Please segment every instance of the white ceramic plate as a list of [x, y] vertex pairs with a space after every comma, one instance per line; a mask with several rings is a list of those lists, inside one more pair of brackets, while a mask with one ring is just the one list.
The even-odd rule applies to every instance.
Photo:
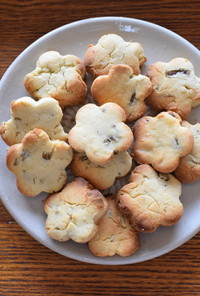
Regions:
[[[154, 24], [148, 22], [135, 19], [118, 17], [104, 17], [84, 20], [63, 26], [47, 34], [35, 42], [24, 51], [17, 58], [8, 69], [1, 81], [0, 88], [0, 121], [8, 120], [10, 117], [10, 103], [11, 101], [27, 94], [23, 86], [23, 76], [34, 69], [36, 60], [38, 59], [39, 55], [48, 50], [56, 50], [63, 54], [72, 54], [76, 55], [82, 59], [89, 43], [95, 44], [100, 37], [107, 33], [115, 33], [122, 36], [127, 41], [137, 41], [142, 44], [148, 60], [143, 70], [144, 75], [147, 66], [156, 61], [168, 61], [173, 58], [178, 57], [186, 57], [194, 64], [196, 74], [200, 77], [200, 51], [184, 39], [176, 34], [166, 29]], [[46, 195], [42, 193], [39, 197], [33, 198], [27, 198], [20, 194], [16, 188], [15, 181], [15, 177], [6, 167], [5, 163], [6, 145], [0, 140], [0, 195], [5, 206], [13, 217], [21, 227], [37, 240], [44, 245], [58, 253], [77, 260], [98, 264], [105, 264], [114, 265], [135, 263], [151, 259], [166, 253], [181, 245], [197, 233], [200, 229], [200, 183], [198, 182], [192, 185], [183, 186], [183, 192], [181, 199], [184, 205], [184, 214], [181, 220], [173, 227], [161, 227], [152, 234], [141, 234], [141, 247], [134, 255], [125, 258], [117, 256], [109, 258], [100, 258], [93, 256], [88, 249], [86, 244], [79, 244], [71, 241], [63, 243], [57, 242], [48, 237], [45, 231], [44, 226], [46, 217], [43, 211], [43, 201]], [[196, 108], [192, 113], [190, 117], [192, 123], [200, 121], [200, 108]]]

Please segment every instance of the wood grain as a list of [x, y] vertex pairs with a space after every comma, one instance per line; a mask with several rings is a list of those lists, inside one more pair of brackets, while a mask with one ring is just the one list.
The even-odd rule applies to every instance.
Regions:
[[[122, 295], [176, 296], [180, 295], [185, 296], [200, 295], [200, 233], [183, 245], [170, 253], [153, 260], [133, 265], [119, 266], [110, 266], [92, 265], [75, 261], [55, 253], [40, 244], [23, 231], [13, 219], [0, 202], [0, 296], [37, 295]], [[174, 1], [170, 0], [156, 1], [131, 1], [127, 0], [105, 1], [90, 1], [74, 0], [70, 1], [24, 0], [19, 1], [9, 0], [0, 2], [0, 78], [17, 55], [30, 44], [44, 34], [58, 27], [76, 20], [101, 16], [123, 16], [137, 18], [155, 23], [172, 30], [188, 40], [200, 49], [200, 35], [199, 31], [200, 23], [200, 1]]]

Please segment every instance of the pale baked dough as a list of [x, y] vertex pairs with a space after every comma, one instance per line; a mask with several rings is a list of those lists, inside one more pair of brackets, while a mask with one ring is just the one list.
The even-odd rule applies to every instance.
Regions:
[[52, 97], [57, 100], [62, 108], [68, 105], [78, 105], [84, 103], [86, 97], [87, 91], [87, 87], [83, 79], [85, 76], [85, 68], [83, 62], [77, 57], [73, 55], [62, 55], [56, 51], [49, 51], [42, 54], [37, 61], [35, 70], [27, 74], [24, 79], [24, 85], [27, 90], [31, 96], [38, 100], [45, 97]]
[[66, 141], [67, 139], [67, 133], [65, 133], [63, 128], [61, 122], [63, 115], [62, 110], [59, 105], [57, 101], [52, 98], [44, 98], [39, 101], [36, 101], [29, 97], [23, 97], [16, 100], [12, 101], [11, 106], [11, 119], [1, 124], [0, 131], [3, 140], [9, 145], [17, 144], [21, 142], [26, 133], [35, 128], [43, 129], [49, 136], [52, 140], [56, 139]]
[[76, 178], [70, 183], [65, 186], [61, 192], [50, 195], [45, 201], [44, 209], [47, 215], [46, 226], [46, 230], [48, 235], [54, 239], [60, 241], [66, 241], [70, 239], [80, 243], [84, 243], [87, 242], [94, 237], [97, 231], [99, 221], [105, 213], [107, 209], [107, 202], [104, 196], [97, 190], [90, 185], [87, 181], [82, 178]]
[[102, 165], [108, 162], [113, 158], [115, 154], [119, 152], [126, 151], [131, 145], [133, 141], [133, 135], [131, 129], [122, 121], [126, 121], [126, 115], [121, 107], [114, 103], [107, 103], [99, 107], [94, 104], [87, 104], [79, 109], [76, 115], [76, 124], [69, 132], [68, 136], [69, 142], [73, 149], [78, 152], [84, 152], [90, 161], [96, 164]]
[[87, 72], [95, 77], [101, 75], [107, 74], [112, 66], [118, 64], [127, 64], [133, 69], [133, 73], [136, 75], [140, 74], [140, 67], [145, 63], [146, 59], [143, 48], [141, 44], [137, 42], [127, 42], [120, 36], [116, 34], [108, 34], [102, 36], [98, 41], [96, 45], [89, 45], [84, 57], [84, 62]]
[[165, 110], [170, 110], [175, 112], [179, 114], [182, 118], [186, 118], [189, 114], [191, 112], [191, 108], [198, 106], [200, 103], [200, 78], [196, 76], [194, 72], [194, 68], [192, 64], [188, 59], [184, 58], [176, 58], [167, 63], [161, 62], [157, 62], [151, 65], [148, 70], [147, 73], [151, 80], [153, 88], [153, 90], [146, 102], [155, 109], [160, 111]]

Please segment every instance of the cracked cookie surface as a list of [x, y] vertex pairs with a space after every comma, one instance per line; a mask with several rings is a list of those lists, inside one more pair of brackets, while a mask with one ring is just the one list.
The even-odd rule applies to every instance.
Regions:
[[60, 241], [66, 241], [70, 239], [80, 243], [84, 243], [89, 241], [96, 234], [98, 227], [98, 223], [101, 218], [105, 213], [107, 209], [107, 202], [105, 197], [97, 190], [90, 185], [87, 181], [82, 178], [75, 178], [72, 182], [67, 184], [62, 190], [61, 192], [50, 195], [45, 201], [44, 209], [47, 215], [46, 226], [46, 230], [48, 235], [54, 239]]
[[91, 89], [91, 93], [93, 97], [99, 105], [109, 102], [113, 102], [117, 104], [122, 107], [125, 112], [127, 117], [126, 121], [132, 121], [137, 119], [143, 116], [147, 109], [146, 105], [144, 101], [146, 97], [150, 94], [152, 90], [151, 83], [149, 78], [141, 74], [137, 75], [133, 75], [133, 69], [127, 65], [115, 65], [109, 71], [108, 75], [102, 75], [96, 78], [93, 82]]
[[179, 165], [175, 171], [175, 176], [183, 183], [192, 183], [197, 181], [200, 177], [200, 123], [195, 124], [193, 125], [188, 122], [184, 121], [182, 125], [188, 128], [189, 128], [193, 135], [194, 141], [193, 147], [191, 152], [187, 155], [186, 156], [181, 158], [180, 161]]
[[115, 154], [119, 152], [126, 151], [131, 145], [133, 141], [133, 135], [131, 129], [122, 121], [126, 121], [126, 115], [121, 107], [114, 103], [107, 103], [99, 107], [94, 104], [87, 104], [79, 109], [76, 115], [76, 124], [69, 132], [68, 136], [69, 142], [73, 149], [78, 152], [84, 152], [90, 161], [96, 164], [104, 164], [108, 162], [113, 158]]
[[27, 90], [31, 96], [38, 100], [44, 97], [52, 97], [57, 100], [62, 108], [68, 105], [78, 105], [84, 103], [86, 97], [87, 91], [87, 87], [83, 79], [85, 76], [85, 68], [83, 62], [77, 57], [73, 55], [66, 55], [62, 56], [56, 51], [49, 51], [42, 54], [37, 61], [35, 70], [27, 74], [24, 79], [24, 85]]
[[151, 80], [153, 89], [152, 92], [146, 101], [151, 107], [155, 109], [160, 111], [165, 110], [169, 110], [173, 111], [177, 113], [184, 119], [188, 116], [191, 111], [191, 108], [198, 106], [200, 103], [200, 78], [196, 76], [194, 72], [194, 68], [192, 64], [188, 59], [182, 58], [176, 58], [167, 63], [161, 62], [157, 62], [149, 67], [147, 74]]
[[121, 188], [117, 197], [119, 207], [123, 213], [129, 217], [131, 224], [136, 230], [146, 232], [154, 232], [160, 225], [167, 226], [174, 225], [182, 217], [183, 211], [183, 206], [179, 199], [181, 192], [181, 183], [171, 174], [158, 174], [150, 165], [140, 165], [133, 170], [130, 179], [130, 183]]
[[98, 165], [91, 163], [84, 153], [79, 153], [75, 152], [71, 163], [70, 168], [74, 175], [85, 178], [96, 188], [100, 190], [104, 190], [112, 186], [115, 182], [116, 178], [121, 178], [128, 174], [131, 169], [132, 165], [132, 158], [128, 152], [123, 152], [116, 154], [112, 160], [108, 163], [103, 165]]
[[132, 227], [127, 217], [123, 215], [120, 211], [117, 206], [116, 201], [114, 196], [109, 196], [106, 198], [108, 203], [108, 208], [106, 213], [101, 219], [98, 226], [98, 230], [96, 235], [90, 240], [88, 244], [89, 248], [95, 256], [105, 257], [110, 256], [117, 254], [121, 256], [129, 256], [135, 252], [139, 247], [140, 243], [139, 242], [139, 238], [138, 234]]
[[52, 193], [61, 189], [67, 181], [67, 174], [65, 169], [71, 162], [73, 155], [72, 149], [66, 142], [57, 140], [51, 141], [46, 133], [42, 130], [38, 129], [34, 129], [26, 134], [22, 140], [22, 143], [13, 145], [8, 150], [6, 158], [6, 163], [9, 170], [16, 175], [16, 181], [19, 191], [23, 194], [29, 196], [35, 196], [42, 192]]
[[112, 66], [118, 64], [127, 64], [133, 69], [133, 73], [136, 75], [140, 74], [140, 68], [146, 60], [143, 49], [141, 44], [137, 42], [126, 42], [123, 38], [118, 35], [114, 34], [108, 34], [102, 36], [98, 41], [96, 45], [89, 45], [84, 57], [84, 62], [87, 72], [95, 77], [101, 75], [107, 74]]
[[67, 133], [65, 133], [63, 128], [61, 122], [63, 115], [62, 110], [59, 105], [57, 101], [52, 98], [44, 98], [39, 101], [36, 101], [29, 97], [23, 97], [11, 102], [11, 119], [1, 124], [0, 131], [3, 140], [9, 145], [20, 143], [25, 134], [34, 128], [38, 128], [44, 130], [49, 136], [53, 140], [57, 139], [65, 141], [67, 140]]
[[133, 129], [134, 138], [135, 140], [133, 146], [132, 154], [134, 158], [138, 163], [143, 164], [151, 164], [154, 168], [160, 172], [164, 173], [168, 173], [174, 171], [178, 166], [180, 158], [190, 153], [192, 149], [193, 145], [193, 137], [191, 131], [186, 127], [180, 125], [182, 121], [180, 116], [174, 112], [168, 111], [170, 112], [163, 112], [159, 113], [156, 117], [146, 116], [138, 120], [135, 125]]

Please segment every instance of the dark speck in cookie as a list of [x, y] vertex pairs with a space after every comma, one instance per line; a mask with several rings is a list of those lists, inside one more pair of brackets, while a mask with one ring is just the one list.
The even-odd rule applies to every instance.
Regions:
[[185, 69], [179, 69], [177, 70], [172, 70], [166, 71], [166, 76], [169, 77], [175, 76], [179, 73], [183, 74], [187, 76], [189, 76], [190, 72], [189, 70]]
[[133, 93], [129, 102], [130, 105], [133, 105], [136, 99], [136, 95], [137, 94]]

